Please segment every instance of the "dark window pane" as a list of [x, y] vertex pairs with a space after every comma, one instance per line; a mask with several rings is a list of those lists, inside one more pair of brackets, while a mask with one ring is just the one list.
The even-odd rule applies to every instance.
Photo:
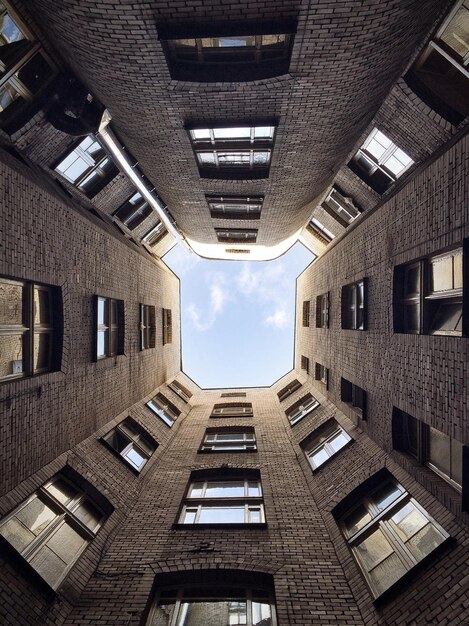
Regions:
[[30, 90], [33, 95], [36, 94], [52, 75], [52, 70], [46, 60], [41, 53], [38, 53], [20, 69], [17, 74], [18, 77], [25, 86]]

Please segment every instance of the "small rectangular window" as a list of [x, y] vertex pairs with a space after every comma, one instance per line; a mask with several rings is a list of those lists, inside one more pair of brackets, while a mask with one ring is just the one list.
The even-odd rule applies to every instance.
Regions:
[[307, 374], [309, 374], [310, 368], [310, 363], [309, 358], [303, 355], [301, 355], [301, 369], [306, 371]]
[[163, 345], [167, 344], [172, 343], [172, 310], [163, 308], [162, 311], [162, 317]]
[[174, 380], [168, 384], [168, 387], [181, 398], [184, 402], [188, 402], [192, 395], [192, 393], [184, 386], [176, 380]]
[[310, 393], [304, 396], [285, 411], [285, 413], [289, 420], [292, 427], [305, 417], [311, 414], [320, 404]]
[[162, 394], [159, 393], [145, 405], [162, 420], [167, 426], [171, 427], [182, 412]]
[[343, 226], [346, 227], [360, 215], [361, 211], [354, 204], [351, 198], [345, 197], [337, 188], [333, 187], [322, 204], [322, 206], [326, 212]]
[[148, 217], [152, 214], [153, 210], [149, 204], [142, 196], [139, 192], [136, 192], [122, 205], [117, 210], [114, 214], [119, 220], [131, 230], [136, 228]]
[[140, 304], [140, 324], [139, 328], [140, 334], [140, 349], [142, 350], [156, 347], [156, 310], [154, 306], [148, 305]]
[[95, 303], [96, 311], [95, 315], [96, 323], [96, 358], [97, 360], [121, 354], [124, 354], [124, 302], [120, 300], [95, 296]]
[[356, 385], [341, 377], [341, 400], [351, 406], [361, 419], [366, 420], [367, 418], [367, 392]]
[[327, 246], [336, 236], [322, 224], [317, 218], [313, 217], [308, 224], [308, 228], [313, 235], [322, 243]]
[[246, 243], [244, 244], [256, 243], [258, 231], [257, 229], [241, 229], [229, 228], [225, 229], [217, 228], [215, 230], [217, 237], [218, 241], [224, 243]]
[[302, 386], [300, 382], [296, 379], [291, 382], [285, 387], [277, 393], [280, 402], [281, 402], [287, 398]]
[[157, 447], [158, 445], [150, 435], [131, 418], [127, 418], [102, 437], [102, 441], [115, 452], [136, 472], [140, 472]]
[[346, 431], [333, 419], [332, 419], [319, 428], [301, 444], [310, 463], [313, 470], [317, 469], [336, 454], [352, 440]]
[[142, 243], [147, 244], [151, 248], [155, 246], [167, 233], [167, 231], [164, 226], [162, 222], [158, 222], [155, 226], [150, 229], [142, 239]]
[[57, 288], [30, 282], [12, 280], [0, 277], [0, 353], [2, 357], [0, 361], [0, 380], [29, 376], [55, 370], [60, 367], [60, 338], [61, 324], [59, 312], [60, 302], [60, 292]]
[[223, 392], [220, 397], [246, 397], [246, 392]]
[[263, 196], [250, 197], [248, 196], [205, 196], [210, 210], [211, 217], [217, 219], [244, 220], [255, 220], [260, 219], [263, 201]]
[[253, 410], [252, 403], [238, 402], [234, 403], [229, 403], [215, 404], [212, 410], [211, 417], [253, 417]]
[[359, 281], [342, 287], [341, 292], [341, 325], [342, 329], [367, 330], [367, 282], [365, 278]]
[[307, 301], [303, 301], [303, 308], [302, 323], [303, 327], [309, 327], [310, 323], [310, 302], [309, 300]]
[[202, 443], [200, 449], [201, 452], [243, 452], [248, 451], [252, 452], [257, 450], [255, 433], [253, 428], [244, 427], [242, 428], [207, 429]]
[[316, 328], [329, 328], [329, 292], [316, 296]]
[[323, 365], [316, 362], [315, 365], [315, 380], [320, 382], [324, 384], [327, 390], [329, 386], [329, 369], [324, 366]]

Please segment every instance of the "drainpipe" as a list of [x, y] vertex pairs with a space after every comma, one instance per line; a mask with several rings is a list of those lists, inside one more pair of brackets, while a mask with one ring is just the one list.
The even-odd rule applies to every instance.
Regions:
[[168, 232], [172, 234], [178, 242], [182, 242], [192, 253], [193, 251], [183, 234], [178, 230], [173, 220], [168, 214], [157, 196], [144, 179], [135, 164], [132, 163], [128, 155], [123, 151], [119, 142], [110, 127], [111, 115], [107, 109], [105, 109], [96, 135], [99, 140], [106, 148], [120, 169], [131, 181], [138, 191], [155, 211]]

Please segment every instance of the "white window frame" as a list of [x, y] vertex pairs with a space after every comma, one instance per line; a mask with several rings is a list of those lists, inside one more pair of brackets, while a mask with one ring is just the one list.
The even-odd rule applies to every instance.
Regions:
[[303, 398], [301, 404], [293, 409], [287, 409], [286, 414], [290, 422], [291, 427], [295, 425], [305, 417], [314, 411], [320, 404], [318, 400], [311, 395]]
[[[236, 430], [230, 431], [222, 430], [224, 431], [210, 432], [205, 434], [200, 450], [206, 452], [230, 452], [253, 451], [257, 450], [255, 431], [246, 431]], [[231, 439], [226, 437], [232, 435]]]
[[[352, 441], [351, 437], [334, 419], [333, 422], [327, 423], [319, 429], [319, 431], [315, 436], [308, 438], [309, 440], [305, 447], [305, 452], [309, 462], [313, 470], [314, 471], [321, 467], [333, 457], [337, 454]], [[330, 443], [340, 434], [345, 440], [337, 451]], [[320, 451], [322, 451], [327, 455], [327, 458], [320, 463], [316, 463], [312, 457]], [[325, 437], [323, 441], [318, 440]]]
[[[375, 127], [360, 148], [354, 158], [355, 159], [362, 157], [369, 162], [371, 166], [370, 170], [366, 170], [366, 176], [372, 176], [376, 170], [380, 169], [393, 183], [404, 174], [415, 162], [409, 155], [385, 135], [382, 131]], [[385, 139], [391, 143], [380, 157], [377, 157], [368, 150], [368, 147], [371, 143], [377, 137], [378, 133], [384, 136]], [[392, 158], [395, 157], [397, 151], [402, 152], [410, 161], [396, 174], [386, 167], [386, 163]]]
[[[156, 449], [156, 447], [150, 437], [138, 431], [130, 420], [126, 419], [112, 429], [102, 437], [102, 440], [133, 469], [137, 472], [140, 473]], [[129, 443], [120, 451], [111, 443], [107, 440], [115, 431]], [[139, 467], [127, 456], [131, 450], [135, 450], [142, 458], [142, 462]]]
[[164, 422], [167, 426], [172, 427], [174, 423], [180, 415], [174, 413], [174, 412], [168, 404], [165, 404], [163, 398], [159, 398], [157, 393], [151, 400], [146, 403], [146, 406]]

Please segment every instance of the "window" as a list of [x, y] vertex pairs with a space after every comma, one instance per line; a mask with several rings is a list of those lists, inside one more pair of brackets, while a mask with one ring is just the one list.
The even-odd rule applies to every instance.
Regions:
[[212, 626], [216, 625], [277, 626], [274, 600], [272, 578], [262, 573], [221, 569], [201, 570], [190, 572], [167, 573], [155, 577], [156, 592], [152, 601], [145, 626]]
[[237, 428], [207, 429], [202, 443], [200, 449], [201, 452], [232, 452], [253, 451], [257, 450], [254, 428], [247, 427]]
[[299, 400], [294, 404], [285, 412], [290, 422], [291, 427], [296, 424], [305, 417], [313, 412], [320, 404], [311, 394], [307, 394]]
[[60, 368], [60, 354], [61, 350], [59, 332], [60, 291], [56, 288], [31, 282], [17, 281], [0, 278], [0, 380], [5, 380], [38, 374]]
[[244, 244], [256, 243], [258, 230], [256, 229], [239, 229], [229, 228], [227, 229], [215, 228], [216, 235], [219, 242], [226, 243], [246, 243]]
[[222, 394], [221, 392], [221, 397], [246, 397], [246, 392], [223, 392]]
[[144, 243], [151, 247], [155, 246], [167, 233], [167, 232], [162, 222], [158, 222], [142, 239], [142, 243]]
[[148, 305], [140, 304], [140, 350], [156, 347], [156, 310], [154, 306]]
[[223, 477], [203, 478], [193, 480], [190, 484], [184, 501], [178, 523], [185, 524], [258, 524], [265, 523], [262, 489], [258, 472], [251, 475], [240, 475], [227, 478]]
[[278, 392], [278, 397], [280, 402], [281, 402], [287, 398], [303, 385], [296, 379], [292, 381], [288, 384], [288, 385]]
[[394, 332], [417, 334], [465, 336], [469, 333], [463, 326], [463, 247], [451, 251], [433, 256], [414, 262], [396, 267], [394, 274]]
[[187, 28], [162, 25], [158, 30], [163, 46], [171, 76], [173, 80], [212, 82], [234, 82], [264, 79], [288, 73], [296, 22], [284, 19], [280, 22], [252, 23], [246, 21], [236, 24], [221, 23], [198, 25], [194, 24]]
[[329, 305], [330, 303], [329, 292], [316, 296], [316, 328], [329, 328]]
[[192, 393], [184, 386], [176, 380], [174, 380], [168, 384], [168, 387], [181, 398], [184, 402], [188, 402], [192, 395]]
[[310, 463], [313, 470], [316, 470], [348, 444], [352, 439], [341, 427], [334, 419], [331, 419], [313, 433], [305, 442], [301, 444]]
[[341, 400], [351, 406], [361, 419], [366, 420], [367, 418], [367, 392], [356, 385], [341, 377]]
[[6, 2], [0, 2], [0, 125], [10, 133], [15, 132], [25, 123], [40, 105], [42, 98], [57, 72], [49, 57], [41, 48], [39, 43], [35, 41], [27, 26], [23, 23], [14, 11]]
[[327, 391], [329, 384], [329, 369], [319, 363], [315, 362], [315, 380], [320, 382], [324, 384]]
[[346, 227], [355, 219], [360, 215], [361, 211], [356, 207], [351, 199], [342, 195], [337, 188], [333, 187], [327, 196], [322, 206], [326, 212], [339, 222], [342, 226]]
[[319, 241], [325, 245], [328, 245], [336, 236], [322, 224], [317, 218], [313, 217], [308, 224], [308, 228], [312, 233]]
[[307, 375], [309, 373], [310, 369], [310, 365], [309, 358], [303, 355], [301, 355], [301, 369], [306, 371]]
[[131, 418], [127, 418], [108, 433], [101, 438], [103, 442], [114, 451], [135, 471], [140, 472], [157, 447], [157, 444], [152, 437]]
[[205, 196], [210, 210], [211, 217], [218, 219], [245, 220], [255, 220], [260, 219], [263, 201], [263, 197], [233, 196]]
[[359, 281], [342, 287], [341, 292], [341, 308], [342, 318], [341, 316], [342, 329], [367, 330], [367, 282], [365, 278]]
[[310, 323], [310, 301], [303, 301], [303, 308], [302, 323], [303, 327], [309, 327]]
[[96, 308], [96, 330], [97, 334], [96, 345], [96, 358], [100, 359], [124, 353], [124, 301], [95, 296]]
[[265, 178], [268, 176], [275, 133], [275, 125], [260, 125], [258, 126], [245, 126], [202, 128], [190, 129], [189, 133], [195, 153], [201, 176], [210, 178], [239, 179]]
[[163, 334], [163, 345], [167, 344], [172, 343], [172, 311], [169, 309], [162, 308]]
[[94, 538], [105, 519], [110, 514], [109, 505], [107, 511], [73, 482], [63, 474], [59, 474], [39, 488], [36, 492], [16, 508], [0, 522], [0, 534], [52, 588], [57, 589], [60, 584], [87, 546]]
[[458, 124], [469, 115], [469, 102], [467, 95], [469, 84], [469, 74], [468, 70], [469, 58], [469, 0], [459, 0], [449, 14], [426, 49], [405, 77], [406, 82], [422, 100], [443, 117], [454, 124]]
[[387, 479], [374, 488], [370, 489], [360, 499], [354, 498], [354, 502], [340, 518], [340, 526], [355, 559], [360, 567], [375, 598], [381, 595], [409, 571], [445, 541], [449, 536], [406, 491], [402, 486], [391, 479]]
[[211, 417], [253, 417], [253, 412], [252, 403], [242, 402], [237, 402], [235, 403], [225, 403], [215, 404], [212, 410]]
[[469, 466], [469, 448], [454, 438], [394, 407], [392, 420], [393, 428], [393, 447], [412, 456], [421, 464], [428, 467], [461, 493], [462, 491], [464, 508], [469, 504], [469, 489], [464, 487], [466, 482], [463, 478]]
[[171, 427], [182, 412], [162, 394], [158, 393], [153, 399], [146, 403], [146, 406], [156, 414], [167, 426]]
[[117, 175], [118, 171], [116, 167], [99, 142], [90, 135], [84, 139], [57, 164], [53, 169], [69, 182], [83, 192], [90, 198], [94, 197], [101, 190]]
[[151, 215], [153, 211], [151, 207], [138, 191], [127, 200], [114, 214], [117, 218], [131, 230], [132, 230], [139, 226], [145, 219]]
[[382, 132], [375, 128], [350, 162], [349, 167], [378, 193], [381, 194], [407, 170], [414, 162], [409, 155], [408, 155], [395, 144]]

